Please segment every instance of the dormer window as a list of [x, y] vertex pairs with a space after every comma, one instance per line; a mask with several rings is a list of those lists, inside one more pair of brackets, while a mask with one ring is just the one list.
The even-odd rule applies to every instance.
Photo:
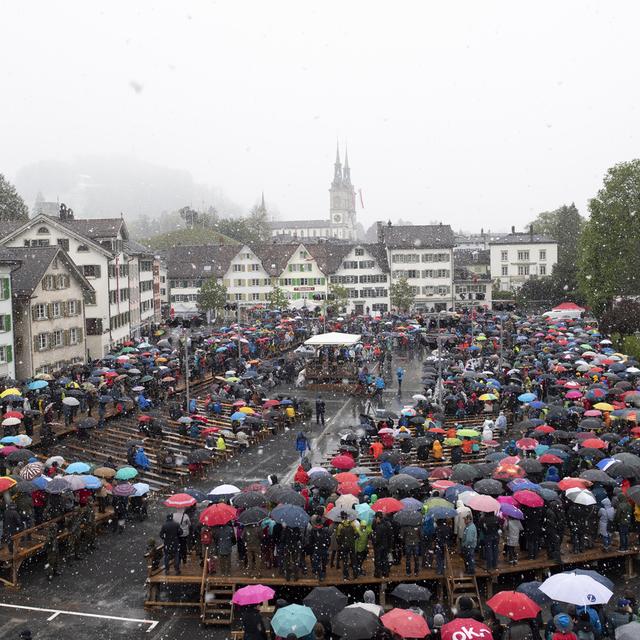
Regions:
[[49, 229], [45, 226], [41, 226], [43, 227], [38, 228], [37, 233], [40, 234], [50, 234], [50, 233]]
[[82, 244], [78, 246], [77, 251], [80, 252], [88, 252], [89, 250], [88, 246]]

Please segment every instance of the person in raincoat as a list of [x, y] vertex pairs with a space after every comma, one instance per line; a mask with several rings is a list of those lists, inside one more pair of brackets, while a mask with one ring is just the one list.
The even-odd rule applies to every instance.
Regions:
[[493, 440], [493, 430], [494, 424], [492, 420], [488, 419], [484, 421], [481, 438], [483, 442], [488, 442]]
[[433, 459], [436, 460], [441, 460], [443, 456], [443, 451], [442, 446], [439, 440], [435, 440], [432, 446], [432, 451], [431, 451]]
[[143, 447], [138, 447], [135, 456], [135, 465], [144, 471], [149, 470], [150, 466], [149, 460], [145, 452]]
[[295, 445], [296, 449], [300, 456], [301, 460], [303, 459], [305, 455], [307, 450], [311, 450], [310, 446], [309, 441], [303, 432], [299, 432], [296, 441]]
[[611, 535], [610, 530], [613, 525], [615, 511], [611, 504], [609, 498], [604, 498], [602, 501], [601, 506], [598, 512], [599, 517], [598, 532], [603, 542], [603, 547], [604, 551], [609, 551], [611, 544]]
[[223, 436], [219, 435], [216, 441], [216, 450], [221, 451], [226, 451], [226, 442]]
[[550, 482], [559, 482], [560, 478], [557, 467], [553, 465], [547, 469], [545, 476], [545, 481]]
[[395, 468], [389, 460], [386, 460], [380, 464], [380, 470], [382, 477], [388, 480], [394, 476], [395, 472]]

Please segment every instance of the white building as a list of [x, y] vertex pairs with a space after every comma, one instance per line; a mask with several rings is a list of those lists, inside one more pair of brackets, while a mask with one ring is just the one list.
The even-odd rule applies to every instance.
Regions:
[[259, 304], [266, 304], [272, 288], [272, 278], [263, 265], [261, 257], [248, 244], [241, 247], [235, 247], [237, 252], [230, 262], [226, 273], [221, 281], [227, 289], [227, 301], [236, 303], [241, 307], [250, 307]]
[[148, 334], [151, 325], [155, 320], [154, 289], [154, 276], [153, 272], [154, 258], [153, 252], [146, 247], [130, 239], [125, 242], [125, 251], [129, 258], [129, 274], [131, 293], [130, 297], [131, 325], [131, 336], [137, 338]]
[[279, 249], [283, 251], [283, 257], [286, 261], [278, 279], [278, 286], [284, 291], [289, 302], [289, 306], [293, 308], [300, 308], [305, 307], [314, 308], [322, 303], [320, 299], [325, 300], [328, 292], [327, 274], [320, 267], [316, 258], [320, 245], [299, 245], [277, 245]]
[[453, 248], [455, 244], [455, 237], [449, 225], [407, 225], [399, 226], [378, 222], [378, 240], [386, 248], [392, 284], [405, 277], [414, 294], [414, 309], [431, 312], [450, 309], [454, 306], [453, 295]]
[[61, 246], [93, 286], [94, 292], [86, 301], [86, 332], [88, 349], [90, 358], [97, 358], [107, 354], [112, 345], [120, 344], [130, 337], [130, 307], [129, 256], [124, 253], [124, 242], [129, 239], [126, 226], [122, 218], [102, 219], [74, 219], [72, 213], [61, 204], [60, 217], [53, 217], [40, 214], [24, 223], [3, 223], [4, 236], [0, 240], [0, 244], [7, 247], [30, 247]]
[[507, 291], [516, 290], [532, 277], [543, 277], [551, 275], [554, 266], [557, 262], [558, 256], [558, 243], [551, 238], [534, 233], [532, 228], [527, 232], [516, 232], [513, 226], [511, 233], [490, 241], [490, 264], [491, 278], [501, 291]]
[[8, 259], [4, 256], [0, 261], [0, 378], [8, 378], [15, 379], [14, 336], [14, 332], [11, 278], [11, 271], [19, 266], [20, 262], [13, 259]]

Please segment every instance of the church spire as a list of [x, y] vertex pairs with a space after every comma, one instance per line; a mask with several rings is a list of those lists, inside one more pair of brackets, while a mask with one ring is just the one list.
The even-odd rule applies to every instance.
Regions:
[[345, 144], [345, 162], [343, 172], [343, 181], [345, 185], [351, 185], [350, 174], [350, 170], [348, 158], [348, 148]]
[[264, 195], [264, 191], [262, 191], [261, 199], [261, 203], [260, 207], [263, 211], [267, 211], [266, 210]]
[[340, 159], [339, 150], [339, 144], [337, 140], [336, 151], [336, 158], [334, 166], [334, 175], [333, 184], [338, 185], [342, 184], [342, 167]]

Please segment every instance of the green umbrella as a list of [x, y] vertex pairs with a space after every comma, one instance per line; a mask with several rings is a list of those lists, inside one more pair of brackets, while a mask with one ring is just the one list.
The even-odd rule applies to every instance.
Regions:
[[459, 436], [473, 438], [478, 437], [481, 435], [476, 430], [470, 429], [462, 429], [457, 431], [457, 435]]
[[444, 440], [444, 444], [450, 446], [460, 445], [463, 442], [458, 438], [447, 438]]
[[138, 475], [138, 471], [133, 467], [125, 466], [118, 469], [114, 479], [119, 480], [129, 480], [134, 478]]
[[438, 497], [434, 497], [428, 499], [424, 504], [423, 511], [427, 512], [431, 509], [438, 507], [450, 508], [454, 508], [454, 505], [450, 502], [443, 498]]

